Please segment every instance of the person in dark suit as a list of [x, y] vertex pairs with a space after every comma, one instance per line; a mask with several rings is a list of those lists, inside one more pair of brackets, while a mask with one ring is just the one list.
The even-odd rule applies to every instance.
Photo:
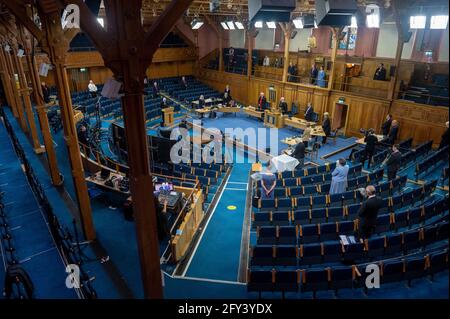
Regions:
[[308, 103], [304, 115], [306, 121], [312, 121], [313, 119], [314, 109], [311, 103]]
[[364, 168], [365, 161], [368, 159], [368, 166], [366, 167], [370, 168], [371, 163], [375, 150], [375, 148], [378, 142], [378, 139], [374, 133], [374, 129], [369, 129], [364, 141], [366, 143], [363, 156], [361, 159], [361, 162]]
[[43, 94], [44, 102], [47, 103], [51, 102], [50, 101], [50, 91], [48, 87], [45, 82], [43, 82], [41, 83], [41, 87]]
[[326, 144], [327, 138], [331, 133], [331, 123], [328, 112], [325, 112], [324, 115], [322, 124], [322, 128], [325, 134], [322, 139], [322, 144]]
[[310, 71], [310, 80], [311, 84], [315, 85], [316, 83], [317, 78], [318, 74], [318, 70], [316, 65], [317, 64], [313, 63], [311, 68]]
[[264, 110], [266, 107], [266, 100], [265, 96], [263, 92], [261, 92], [259, 98], [258, 97], [258, 102], [257, 109], [260, 111]]
[[167, 198], [164, 202], [161, 207], [159, 200], [157, 196], [156, 195], [154, 201], [155, 203], [157, 215], [157, 225], [158, 237], [160, 241], [164, 240], [166, 238], [170, 237], [170, 232], [167, 208], [168, 203]]
[[393, 115], [389, 114], [386, 116], [386, 120], [382, 125], [382, 134], [383, 136], [387, 136], [389, 133], [391, 126], [392, 120], [392, 116]]
[[375, 72], [373, 79], [376, 80], [385, 81], [386, 79], [386, 70], [383, 63], [380, 63], [378, 67]]
[[229, 85], [227, 84], [224, 91], [223, 95], [224, 97], [225, 93], [229, 96], [227, 97], [230, 97], [231, 100], [231, 90]]
[[299, 165], [298, 163], [297, 167], [303, 167], [304, 163], [305, 153], [306, 148], [304, 143], [302, 139], [295, 147], [294, 150], [290, 156], [295, 158], [299, 161]]
[[446, 124], [446, 131], [442, 134], [441, 139], [440, 146], [439, 144], [439, 149], [445, 148], [444, 147], [449, 145], [449, 121], [447, 121]]
[[283, 97], [281, 97], [279, 104], [279, 108], [282, 113], [282, 114], [286, 114], [288, 111], [288, 106], [286, 102], [285, 103], [285, 98]]
[[374, 230], [375, 230], [378, 213], [379, 209], [382, 208], [383, 202], [380, 198], [376, 196], [376, 190], [374, 186], [370, 185], [365, 188], [367, 199], [363, 203], [360, 208], [358, 212], [358, 216], [360, 217], [362, 224], [361, 228], [362, 234], [360, 232], [360, 236], [367, 240], [371, 235]]
[[292, 62], [290, 62], [288, 68], [288, 77], [287, 81], [290, 82], [294, 82], [295, 78], [294, 79], [295, 73], [295, 68]]
[[182, 76], [181, 80], [181, 84], [184, 89], [187, 89], [188, 85], [186, 80], [185, 77], [186, 76]]
[[230, 95], [226, 92], [225, 92], [223, 96], [223, 103], [225, 106], [229, 106], [230, 105], [230, 101], [232, 100]]
[[161, 105], [161, 109], [167, 108], [169, 105], [168, 105], [166, 97], [164, 97], [161, 102], [160, 107]]
[[398, 121], [394, 120], [393, 119], [391, 127], [388, 134], [386, 143], [390, 145], [392, 145], [396, 142], [398, 135], [399, 125]]
[[159, 87], [157, 82], [154, 82], [152, 88], [152, 93], [154, 98], [156, 98], [159, 94]]
[[399, 150], [399, 146], [396, 144], [392, 146], [392, 153], [385, 159], [384, 164], [386, 165], [388, 178], [389, 181], [395, 179], [398, 171], [401, 165], [402, 154], [401, 154]]

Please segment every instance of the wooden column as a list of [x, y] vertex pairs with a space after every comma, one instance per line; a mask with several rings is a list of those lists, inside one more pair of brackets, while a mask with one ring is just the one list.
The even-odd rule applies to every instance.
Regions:
[[5, 54], [7, 65], [9, 70], [10, 80], [13, 96], [15, 103], [17, 114], [18, 119], [21, 127], [24, 132], [28, 132], [28, 128], [24, 114], [23, 106], [21, 98], [19, 94], [15, 77], [15, 72], [13, 64], [13, 60], [10, 52], [5, 52]]
[[395, 21], [398, 35], [397, 40], [397, 44], [395, 60], [394, 64], [395, 68], [394, 74], [391, 76], [388, 90], [388, 94], [387, 99], [391, 101], [395, 99], [396, 87], [398, 80], [399, 71], [403, 49], [404, 43], [404, 37], [401, 18], [398, 9], [398, 5], [397, 1], [392, 1], [392, 8], [393, 14]]
[[333, 82], [335, 77], [336, 67], [335, 65], [336, 63], [337, 52], [338, 48], [339, 36], [341, 32], [341, 28], [332, 28], [332, 39], [333, 47], [331, 55], [331, 60], [332, 64], [328, 79], [328, 89], [333, 89]]
[[36, 104], [35, 109], [36, 109], [40, 126], [46, 153], [52, 182], [52, 184], [58, 186], [62, 185], [63, 180], [58, 167], [56, 154], [54, 149], [52, 136], [50, 130], [47, 114], [47, 109], [44, 101], [43, 94], [40, 82], [39, 74], [37, 68], [35, 57], [30, 54], [27, 54], [26, 57], [31, 77], [33, 89], [33, 96]]
[[280, 26], [283, 32], [284, 36], [284, 60], [283, 71], [282, 80], [283, 82], [287, 82], [288, 77], [289, 57], [289, 50], [290, 38], [291, 28], [289, 24], [289, 23], [284, 24], [280, 22]]
[[247, 76], [250, 80], [252, 73], [253, 64], [252, 57], [253, 45], [254, 39], [253, 34], [253, 30], [250, 29], [246, 31], [247, 41], [247, 53], [248, 57], [247, 62]]
[[20, 93], [22, 97], [24, 103], [26, 115], [28, 120], [29, 130], [32, 141], [33, 148], [36, 154], [40, 154], [45, 151], [40, 142], [39, 139], [36, 126], [34, 114], [32, 107], [30, 96], [30, 89], [28, 85], [22, 62], [22, 58], [18, 57], [14, 49], [14, 54], [18, 71], [19, 80], [21, 89], [20, 88]]
[[92, 216], [90, 201], [83, 167], [79, 148], [77, 132], [75, 123], [69, 86], [65, 64], [70, 41], [76, 33], [62, 30], [60, 18], [58, 11], [51, 14], [41, 14], [41, 20], [43, 24], [46, 35], [48, 45], [47, 49], [50, 60], [54, 66], [54, 71], [56, 82], [59, 103], [64, 131], [64, 137], [68, 150], [69, 160], [71, 165], [73, 181], [77, 198], [80, 215], [77, 217], [81, 223], [84, 234], [87, 240], [95, 240], [95, 231]]
[[4, 50], [0, 47], [0, 65], [2, 81], [6, 99], [9, 106], [14, 116], [17, 117], [17, 112], [15, 104], [16, 102], [13, 95], [11, 85], [10, 77], [4, 54]]

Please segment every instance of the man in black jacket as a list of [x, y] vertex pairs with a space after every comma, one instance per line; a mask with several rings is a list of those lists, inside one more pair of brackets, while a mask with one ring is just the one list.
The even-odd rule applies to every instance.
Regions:
[[389, 133], [391, 127], [392, 119], [392, 115], [390, 114], [388, 114], [386, 118], [386, 120], [382, 125], [382, 134], [383, 136], [387, 136]]
[[305, 154], [305, 150], [306, 148], [304, 142], [301, 140], [295, 147], [294, 151], [290, 156], [295, 158], [299, 161], [299, 165], [298, 163], [297, 167], [303, 167], [304, 163]]
[[314, 109], [311, 103], [308, 103], [304, 115], [306, 121], [312, 121], [313, 119]]
[[382, 208], [383, 203], [381, 199], [376, 196], [376, 191], [374, 186], [370, 185], [366, 187], [366, 196], [368, 197], [366, 201], [364, 201], [358, 212], [358, 216], [360, 217], [362, 225], [361, 227], [362, 233], [362, 237], [366, 239], [369, 238], [376, 227], [376, 223], [379, 209]]
[[399, 150], [399, 146], [396, 144], [392, 146], [392, 152], [385, 161], [385, 166], [386, 164], [387, 169], [388, 181], [392, 180], [396, 178], [397, 172], [401, 165], [401, 162], [402, 156]]
[[392, 145], [396, 142], [398, 135], [399, 125], [398, 121], [394, 120], [393, 119], [392, 124], [389, 133], [387, 137], [387, 144]]
[[374, 76], [374, 80], [386, 81], [386, 70], [383, 63], [380, 63], [378, 67], [375, 72]]
[[257, 110], [260, 111], [264, 111], [266, 107], [266, 98], [263, 92], [261, 92], [259, 98], [258, 97]]
[[283, 97], [281, 97], [279, 104], [279, 108], [282, 113], [282, 114], [286, 114], [288, 111], [288, 106], [286, 102], [285, 103], [285, 98]]
[[364, 168], [365, 161], [368, 159], [368, 168], [370, 168], [371, 161], [375, 151], [376, 144], [378, 143], [378, 139], [377, 138], [374, 134], [374, 130], [373, 129], [369, 129], [364, 141], [366, 143], [363, 157], [361, 158], [361, 162]]
[[324, 132], [325, 136], [322, 139], [322, 144], [325, 144], [327, 140], [327, 137], [330, 136], [331, 132], [331, 124], [328, 112], [325, 112], [322, 124], [322, 128]]

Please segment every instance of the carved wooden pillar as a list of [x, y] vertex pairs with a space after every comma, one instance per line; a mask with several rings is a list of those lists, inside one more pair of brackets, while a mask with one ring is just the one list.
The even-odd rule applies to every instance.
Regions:
[[288, 78], [289, 56], [289, 50], [290, 40], [291, 28], [289, 24], [289, 23], [284, 24], [280, 22], [280, 28], [281, 26], [284, 36], [284, 58], [283, 71], [282, 80], [283, 82], [287, 82]]
[[15, 70], [13, 64], [13, 60], [10, 52], [5, 52], [5, 55], [7, 64], [9, 71], [11, 87], [12, 87], [12, 91], [15, 102], [17, 114], [20, 126], [24, 132], [28, 132], [28, 128], [24, 114], [23, 103], [22, 105], [22, 100], [19, 94], [17, 85], [15, 77]]
[[247, 76], [250, 80], [250, 78], [252, 74], [253, 63], [252, 59], [253, 43], [254, 40], [252, 31], [251, 30], [247, 30], [246, 32], [247, 38]]
[[16, 118], [18, 116], [15, 103], [17, 103], [16, 102], [13, 95], [10, 78], [9, 71], [6, 62], [4, 52], [2, 48], [0, 48], [0, 70], [4, 90], [7, 103], [10, 107], [13, 114]]
[[32, 140], [33, 150], [34, 148], [35, 153], [39, 154], [45, 151], [41, 145], [38, 135], [35, 120], [31, 102], [30, 95], [30, 89], [28, 85], [26, 77], [22, 63], [22, 58], [18, 57], [15, 50], [13, 50], [16, 63], [18, 70], [18, 74], [20, 85], [20, 93], [22, 97], [24, 103], [26, 116], [28, 121], [30, 135]]
[[51, 178], [53, 185], [60, 186], [63, 182], [58, 166], [56, 154], [54, 149], [52, 135], [51, 135], [49, 123], [47, 115], [47, 111], [43, 96], [39, 75], [36, 64], [35, 57], [27, 53], [26, 57], [32, 80], [33, 92], [34, 99], [36, 104], [35, 108], [37, 112], [39, 122], [47, 156], [50, 172]]
[[328, 89], [333, 89], [333, 84], [335, 76], [336, 68], [336, 60], [338, 47], [339, 37], [341, 30], [341, 28], [332, 28], [332, 39], [333, 47], [331, 55], [331, 60], [332, 64], [330, 72], [328, 79]]
[[69, 159], [72, 171], [72, 175], [80, 213], [79, 217], [86, 240], [95, 240], [95, 233], [89, 196], [79, 148], [76, 126], [74, 120], [70, 90], [65, 65], [66, 57], [70, 42], [75, 33], [70, 36], [62, 29], [58, 11], [53, 14], [40, 15], [46, 34], [48, 47], [47, 48], [50, 60], [54, 66], [54, 70], [56, 81], [58, 94], [58, 98], [64, 130], [64, 137], [68, 151]]
[[397, 7], [398, 5], [397, 1], [393, 1], [392, 6], [393, 15], [396, 23], [397, 33], [398, 34], [397, 39], [397, 44], [395, 60], [394, 65], [395, 66], [394, 73], [391, 77], [390, 80], [387, 99], [391, 101], [395, 99], [396, 88], [398, 81], [399, 70], [400, 66], [404, 43], [404, 37], [402, 23]]

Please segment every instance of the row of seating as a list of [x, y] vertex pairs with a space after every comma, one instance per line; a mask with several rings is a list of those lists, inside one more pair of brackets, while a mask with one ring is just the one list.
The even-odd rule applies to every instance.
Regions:
[[390, 233], [387, 235], [367, 239], [363, 242], [358, 241], [345, 245], [340, 241], [329, 241], [320, 243], [308, 241], [310, 242], [301, 241], [298, 245], [294, 244], [288, 245], [256, 245], [250, 248], [250, 267], [260, 267], [269, 266], [273, 267], [280, 266], [284, 267], [291, 266], [308, 265], [335, 262], [362, 261], [369, 261], [380, 257], [406, 254], [417, 249], [426, 247], [440, 241], [448, 240], [448, 214], [447, 221], [443, 221], [437, 224], [418, 228], [398, 233]]
[[[300, 208], [305, 207], [314, 208], [328, 206], [342, 206], [346, 204], [359, 202], [364, 198], [359, 189], [344, 192], [344, 193], [321, 195], [295, 196], [291, 193], [290, 197], [269, 199], [253, 198], [253, 207], [257, 208], [261, 211], [268, 210], [279, 210]], [[400, 189], [406, 184], [407, 176], [402, 176], [390, 181], [383, 182], [377, 185], [374, 185], [377, 193], [381, 193], [385, 190]], [[425, 184], [427, 188], [434, 188], [437, 183], [436, 179], [431, 186], [430, 183]]]
[[[338, 289], [363, 289], [367, 294], [368, 288], [365, 284], [366, 278], [371, 271], [366, 272], [366, 264], [360, 265], [327, 267], [319, 269], [277, 270], [248, 270], [247, 281], [247, 290], [250, 292], [258, 292], [261, 297], [261, 292], [282, 292], [284, 296], [284, 292], [313, 292], [313, 297], [315, 297], [317, 291], [326, 290], [334, 290], [337, 295]], [[436, 250], [428, 254], [421, 253], [401, 258], [380, 261], [376, 263], [379, 269], [381, 284], [392, 282], [407, 280], [410, 286], [412, 280], [418, 278], [426, 276], [432, 276], [437, 273], [448, 269], [448, 249], [444, 249]]]
[[448, 157], [449, 147], [447, 146], [433, 153], [429, 156], [416, 164], [415, 175], [417, 179], [422, 174], [428, 171], [429, 169], [438, 164], [442, 161], [444, 161], [448, 160]]
[[331, 162], [333, 163], [327, 163], [323, 165], [318, 166], [304, 167], [300, 167], [293, 169], [295, 170], [289, 171], [288, 170], [281, 172], [277, 173], [278, 175], [278, 179], [296, 177], [301, 177], [314, 175], [327, 173], [328, 172], [332, 172], [336, 167], [336, 162]]
[[[328, 194], [330, 190], [331, 186], [331, 182], [320, 183], [322, 182], [312, 183], [309, 182], [320, 180], [321, 175], [316, 175], [320, 178], [311, 177], [312, 180], [307, 180], [308, 176], [301, 179], [304, 181], [296, 186], [290, 186], [285, 184], [284, 182], [281, 186], [277, 181], [277, 185], [274, 189], [274, 198], [281, 198], [289, 196], [295, 196], [315, 194]], [[349, 179], [347, 183], [347, 190], [352, 190], [356, 188], [365, 188], [369, 184], [376, 184], [380, 182], [383, 178], [383, 169], [374, 172], [367, 175], [362, 176]], [[323, 179], [326, 181], [331, 181], [331, 175], [327, 176], [323, 175]]]
[[[263, 226], [272, 225], [277, 226], [293, 224], [294, 225], [328, 221], [337, 221], [356, 216], [363, 202], [347, 205], [328, 207], [307, 208], [296, 210], [287, 210], [257, 211], [252, 212], [252, 226]], [[435, 181], [427, 185], [411, 190], [406, 191], [400, 194], [382, 199], [382, 206], [379, 213], [389, 212], [418, 202], [430, 195], [434, 191]]]
[[[333, 221], [326, 219], [319, 220], [320, 218], [309, 223], [301, 223], [301, 221], [294, 221], [294, 225], [290, 226], [286, 224], [274, 226], [256, 226], [256, 242], [259, 244], [294, 244], [298, 242], [320, 242], [330, 240], [337, 240], [339, 235], [351, 235], [357, 233], [360, 227], [360, 221], [358, 216], [355, 214], [350, 218]], [[405, 209], [398, 210], [394, 212], [382, 214], [377, 217], [375, 233], [381, 233], [394, 230], [397, 231], [406, 227], [411, 227], [448, 211], [448, 196], [435, 201], [429, 202], [417, 207], [413, 206]]]

